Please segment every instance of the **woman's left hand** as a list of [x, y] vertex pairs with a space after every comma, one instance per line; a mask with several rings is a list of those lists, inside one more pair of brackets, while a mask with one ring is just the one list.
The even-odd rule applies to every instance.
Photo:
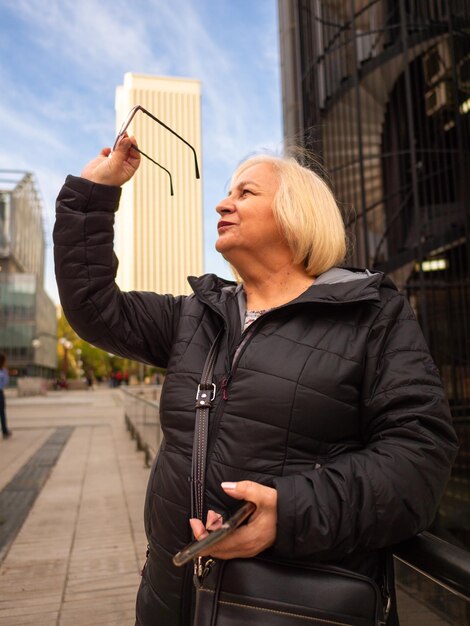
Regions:
[[82, 177], [96, 183], [113, 186], [120, 186], [132, 178], [140, 164], [141, 158], [140, 153], [133, 147], [137, 147], [137, 143], [135, 137], [129, 137], [125, 132], [119, 139], [113, 152], [109, 147], [103, 148], [99, 155], [87, 164], [82, 171], [81, 176]]
[[[256, 510], [249, 518], [247, 524], [244, 524], [214, 546], [210, 548], [210, 552], [202, 553], [202, 556], [211, 556], [222, 559], [243, 558], [253, 557], [274, 544], [276, 537], [277, 515], [277, 490], [251, 481], [241, 481], [237, 483], [222, 483], [222, 487], [227, 494], [236, 499], [253, 502], [256, 506]], [[197, 519], [191, 519], [190, 524], [195, 538], [199, 540], [204, 538], [208, 533], [202, 522]], [[208, 512], [207, 526], [214, 528], [213, 524], [216, 514], [212, 511]]]

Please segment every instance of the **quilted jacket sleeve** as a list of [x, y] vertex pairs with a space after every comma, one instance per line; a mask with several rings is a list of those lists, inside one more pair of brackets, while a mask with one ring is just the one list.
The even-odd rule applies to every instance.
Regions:
[[167, 363], [183, 298], [146, 292], [121, 292], [115, 282], [118, 261], [113, 251], [114, 214], [117, 209], [120, 196], [120, 188], [96, 184], [82, 178], [68, 176], [58, 196], [56, 206], [56, 221], [53, 234], [56, 277], [62, 306], [69, 323], [83, 339], [114, 354], [164, 367]]
[[440, 377], [410, 306], [403, 296], [395, 292], [377, 317], [370, 331], [366, 350], [361, 412], [364, 449], [337, 457], [318, 469], [275, 479], [274, 483], [278, 491], [278, 530], [275, 548], [281, 556], [299, 558], [310, 556], [320, 559], [340, 559], [357, 549], [372, 550], [399, 542], [428, 527], [433, 520], [441, 496], [446, 485], [457, 448], [457, 442]]

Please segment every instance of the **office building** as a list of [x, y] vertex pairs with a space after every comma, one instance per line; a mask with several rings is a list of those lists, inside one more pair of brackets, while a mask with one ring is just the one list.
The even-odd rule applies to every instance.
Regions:
[[[202, 274], [203, 267], [202, 192], [201, 181], [197, 179], [194, 155], [190, 147], [144, 113], [138, 111], [129, 127], [129, 134], [135, 134], [140, 149], [162, 167], [143, 157], [138, 172], [123, 188], [120, 208], [116, 217], [116, 251], [120, 262], [117, 280], [122, 290], [147, 290], [162, 293], [184, 294], [190, 291], [186, 276]], [[151, 76], [126, 73], [123, 85], [118, 87], [116, 93], [117, 130], [120, 129], [130, 110], [137, 105], [141, 105], [182, 137], [194, 148], [200, 168], [201, 165], [201, 136], [200, 83], [196, 80]], [[174, 193], [171, 195], [170, 174]]]
[[[279, 11], [285, 139], [287, 144], [299, 144], [319, 155], [339, 201], [352, 241], [349, 264], [386, 271], [410, 300], [444, 381], [461, 446], [433, 531], [458, 544], [470, 546], [470, 184], [470, 3], [458, 0], [396, 0], [321, 0], [278, 0]], [[442, 601], [432, 593], [430, 603], [437, 608]]]
[[42, 204], [33, 175], [29, 172], [0, 170], [0, 351], [6, 354], [9, 368], [13, 379], [20, 376], [40, 376], [48, 378], [55, 376], [56, 364], [56, 312], [54, 304], [44, 290], [44, 257], [45, 241], [43, 229]]
[[[470, 2], [463, 0], [278, 0], [285, 143], [299, 145], [318, 155], [342, 208], [352, 242], [348, 263], [388, 272], [408, 298], [415, 311], [446, 388], [461, 447], [432, 531], [457, 545], [470, 547], [470, 180]], [[422, 622], [468, 624], [468, 607], [403, 567], [398, 570], [399, 586], [425, 616], [430, 608], [434, 619]]]

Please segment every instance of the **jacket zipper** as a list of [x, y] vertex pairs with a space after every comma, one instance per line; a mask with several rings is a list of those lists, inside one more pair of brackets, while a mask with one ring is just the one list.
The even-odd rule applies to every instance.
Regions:
[[231, 365], [230, 370], [223, 380], [221, 385], [223, 393], [223, 399], [228, 401], [228, 392], [227, 388], [232, 378], [235, 373], [240, 359], [245, 350], [247, 345], [250, 341], [253, 335], [255, 330], [253, 327], [258, 320], [255, 320], [250, 326], [243, 334], [240, 342], [235, 350]]
[[252, 323], [244, 333], [234, 353], [230, 370], [223, 378], [220, 384], [222, 393], [222, 397], [213, 416], [213, 420], [210, 420], [208, 442], [207, 458], [208, 460], [215, 443], [221, 419], [225, 409], [225, 401], [228, 400], [228, 387], [231, 380], [237, 369], [240, 360], [247, 346], [253, 337], [258, 326], [272, 313], [270, 312], [263, 315]]

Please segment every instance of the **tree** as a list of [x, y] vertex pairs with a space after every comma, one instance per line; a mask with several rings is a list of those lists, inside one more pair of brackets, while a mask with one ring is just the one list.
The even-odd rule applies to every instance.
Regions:
[[[58, 321], [57, 331], [58, 335], [58, 376], [62, 375], [66, 368], [67, 378], [80, 378], [90, 373], [98, 380], [107, 379], [112, 372], [127, 372], [129, 376], [138, 376], [140, 364], [134, 361], [121, 358], [102, 350], [79, 338], [68, 322], [62, 311]], [[60, 342], [62, 338], [71, 344], [71, 348], [66, 348], [65, 342]]]

